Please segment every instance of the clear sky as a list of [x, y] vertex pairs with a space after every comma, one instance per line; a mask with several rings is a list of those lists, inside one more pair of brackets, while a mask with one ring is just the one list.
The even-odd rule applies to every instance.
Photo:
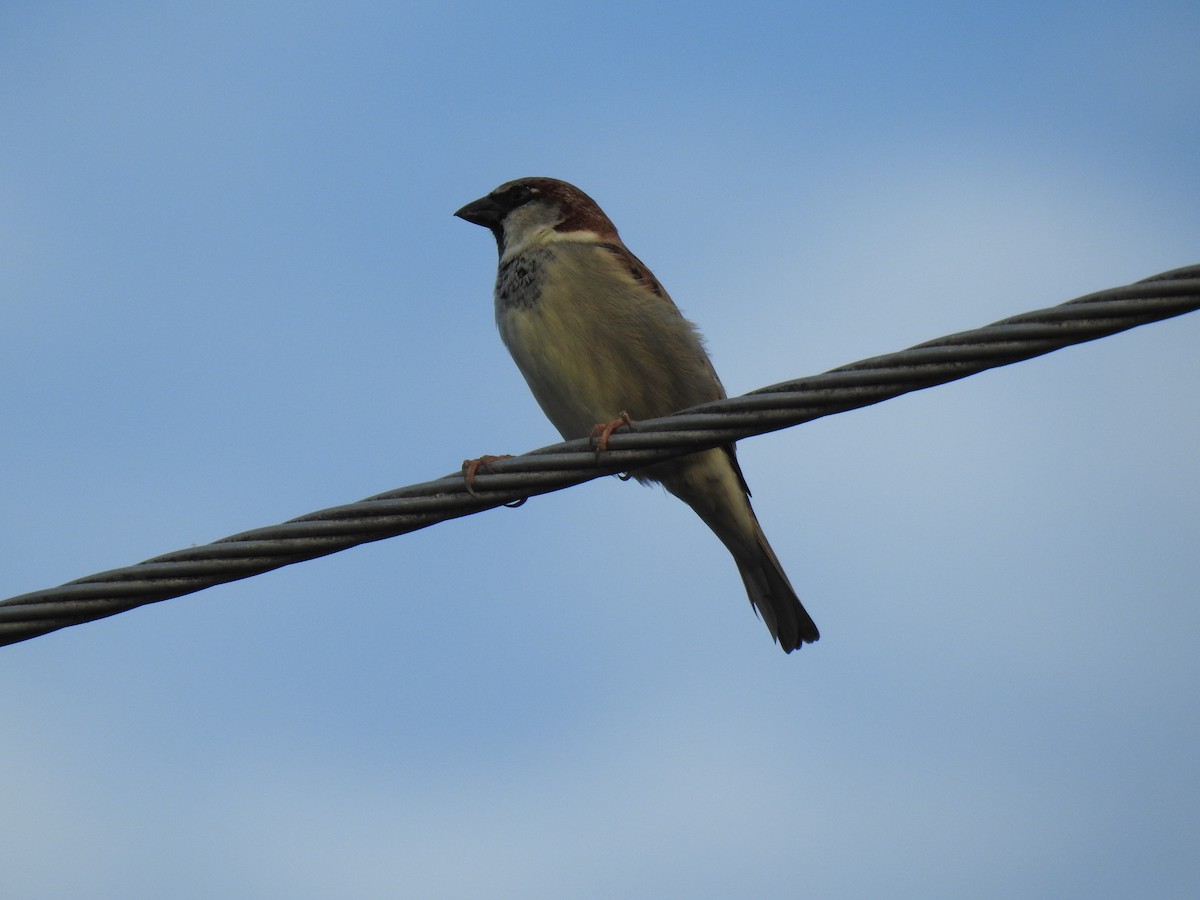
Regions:
[[[1191, 315], [742, 444], [739, 453], [764, 527], [824, 637], [786, 657], [751, 611], [730, 558], [692, 513], [661, 491], [610, 479], [0, 649], [0, 891], [5, 897], [874, 898], [1184, 898], [1200, 891], [1200, 603], [1200, 315]], [[305, 3], [9, 2], [0, 11], [0, 476], [1, 596], [18, 594], [450, 472], [467, 456], [528, 450], [557, 440], [494, 333], [492, 238], [450, 214], [504, 180], [533, 174], [567, 178], [593, 195], [705, 335], [728, 390], [741, 393], [1200, 261], [1200, 7], [1195, 3]]]

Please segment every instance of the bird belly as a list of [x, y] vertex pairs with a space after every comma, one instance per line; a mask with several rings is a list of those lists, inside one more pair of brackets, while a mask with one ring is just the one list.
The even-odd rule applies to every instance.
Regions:
[[574, 244], [525, 253], [502, 264], [496, 292], [496, 317], [501, 336], [543, 410], [565, 439], [588, 436], [596, 424], [609, 422], [626, 413], [635, 420], [660, 416], [725, 396], [695, 328], [666, 297], [649, 291], [615, 263], [613, 255], [601, 246]]
[[497, 318], [502, 338], [544, 413], [565, 439], [586, 437], [597, 423], [611, 421], [624, 412], [635, 413], [627, 406], [637, 406], [636, 399], [614, 370], [621, 365], [623, 353], [618, 343], [606, 339], [565, 304], [556, 303], [544, 295], [540, 302], [530, 307], [509, 310]]

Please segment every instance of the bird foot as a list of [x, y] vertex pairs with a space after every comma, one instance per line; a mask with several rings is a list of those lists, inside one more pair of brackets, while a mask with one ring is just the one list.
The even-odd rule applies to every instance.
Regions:
[[618, 417], [610, 422], [595, 424], [589, 437], [596, 454], [597, 463], [599, 463], [600, 455], [608, 449], [608, 444], [612, 434], [620, 428], [625, 427], [632, 429], [633, 421], [627, 411], [621, 411]]
[[475, 478], [480, 467], [491, 472], [491, 463], [501, 459], [512, 458], [511, 453], [501, 455], [484, 455], [475, 459], [463, 460], [462, 469], [468, 493], [473, 497], [480, 499], [474, 488]]

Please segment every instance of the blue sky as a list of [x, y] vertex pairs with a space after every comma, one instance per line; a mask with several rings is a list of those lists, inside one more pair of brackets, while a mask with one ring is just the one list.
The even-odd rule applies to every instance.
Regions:
[[[12, 897], [933, 897], [1186, 897], [1200, 887], [1199, 657], [1200, 317], [1192, 315], [742, 444], [739, 453], [766, 531], [823, 633], [821, 643], [785, 657], [750, 611], [732, 562], [690, 511], [662, 493], [608, 479], [0, 650], [0, 883]], [[251, 3], [7, 3], [0, 19], [0, 388], [4, 597], [444, 474], [467, 456], [527, 450], [556, 440], [494, 332], [492, 241], [450, 213], [506, 179], [533, 174], [565, 178], [591, 192], [705, 335], [728, 390], [739, 393], [1200, 261], [1200, 12], [1194, 3], [819, 4]]]

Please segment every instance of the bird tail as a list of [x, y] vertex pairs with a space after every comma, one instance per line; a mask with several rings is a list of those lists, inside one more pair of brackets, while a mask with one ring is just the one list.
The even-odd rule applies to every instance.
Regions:
[[756, 527], [756, 547], [750, 552], [735, 552], [734, 557], [748, 594], [750, 601], [784, 651], [789, 653], [806, 643], [816, 642], [819, 638], [818, 628], [803, 606], [760, 527]]
[[689, 456], [640, 473], [642, 477], [661, 481], [668, 490], [689, 505], [714, 532], [734, 557], [751, 602], [777, 642], [789, 653], [805, 644], [819, 640], [818, 629], [798, 598], [766, 538], [749, 502], [748, 491], [731, 449], [718, 448]]

